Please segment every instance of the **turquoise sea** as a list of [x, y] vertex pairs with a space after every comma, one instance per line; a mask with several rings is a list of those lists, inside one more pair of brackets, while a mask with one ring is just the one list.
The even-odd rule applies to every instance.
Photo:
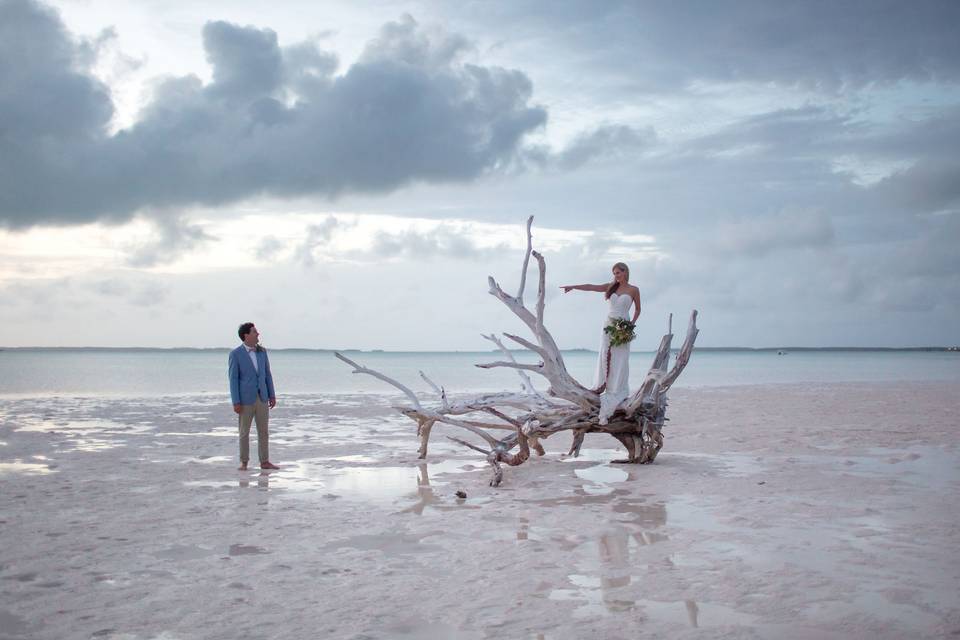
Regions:
[[[0, 397], [67, 396], [156, 396], [190, 394], [226, 394], [227, 350], [77, 349], [0, 349]], [[960, 353], [941, 351], [840, 350], [790, 351], [781, 356], [775, 351], [729, 350], [697, 350], [675, 387], [708, 387], [754, 384], [919, 381], [960, 382]], [[501, 354], [488, 352], [345, 352], [346, 356], [403, 382], [416, 391], [429, 392], [429, 387], [419, 378], [419, 369], [451, 393], [517, 389], [519, 380], [514, 370], [482, 370], [473, 365], [502, 359]], [[392, 387], [368, 376], [355, 375], [329, 351], [295, 350], [270, 350], [270, 357], [278, 394], [357, 393], [397, 393]], [[598, 355], [588, 351], [571, 351], [564, 354], [569, 371], [584, 384], [591, 385]], [[638, 381], [652, 363], [653, 352], [634, 352], [631, 356], [631, 380]], [[519, 361], [534, 362], [532, 353], [516, 353]]]

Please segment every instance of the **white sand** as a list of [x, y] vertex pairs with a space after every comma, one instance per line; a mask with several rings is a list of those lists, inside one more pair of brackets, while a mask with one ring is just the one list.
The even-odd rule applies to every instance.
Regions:
[[772, 386], [674, 391], [665, 450], [651, 467], [607, 466], [617, 442], [602, 435], [589, 436], [580, 460], [561, 460], [570, 438], [565, 433], [548, 440], [548, 456], [506, 471], [502, 488], [488, 488], [489, 472], [478, 456], [445, 440], [443, 427], [436, 428], [428, 463], [417, 462], [413, 424], [391, 411], [386, 396], [282, 397], [272, 423], [271, 455], [284, 469], [269, 475], [236, 472], [235, 423], [223, 398], [129, 399], [28, 399], [0, 401], [0, 638], [685, 638], [936, 638], [960, 635], [960, 387], [934, 383], [909, 385]]

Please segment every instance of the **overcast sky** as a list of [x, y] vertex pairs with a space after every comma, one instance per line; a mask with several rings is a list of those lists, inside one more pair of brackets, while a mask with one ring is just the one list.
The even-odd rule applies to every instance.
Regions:
[[644, 300], [637, 349], [654, 349], [672, 312], [683, 327], [691, 309], [700, 309], [701, 346], [907, 346], [960, 344], [960, 3], [953, 1], [664, 2], [510, 1], [494, 2], [218, 1], [0, 0], [0, 346], [230, 346], [240, 321], [255, 320], [268, 347], [403, 349], [488, 349], [480, 333], [520, 330], [519, 322], [486, 292], [489, 274], [514, 291], [519, 281], [526, 216], [535, 215], [534, 242], [548, 260], [547, 324], [563, 347], [597, 348], [605, 303], [599, 294], [559, 294], [558, 285], [607, 281], [613, 262], [626, 261]]

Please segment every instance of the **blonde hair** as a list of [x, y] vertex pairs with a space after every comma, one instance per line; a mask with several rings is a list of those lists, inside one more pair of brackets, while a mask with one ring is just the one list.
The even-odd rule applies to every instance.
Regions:
[[[611, 271], [618, 269], [625, 272], [626, 276], [626, 281], [629, 281], [630, 269], [624, 262], [617, 262], [612, 266]], [[611, 283], [606, 292], [605, 297], [607, 300], [614, 293], [616, 292], [620, 284], [614, 279]]]

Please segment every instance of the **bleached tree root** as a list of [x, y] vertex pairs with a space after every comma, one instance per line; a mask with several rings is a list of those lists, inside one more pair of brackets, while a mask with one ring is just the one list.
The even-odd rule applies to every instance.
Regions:
[[[491, 294], [508, 307], [530, 330], [533, 340], [505, 333], [503, 337], [539, 355], [538, 364], [519, 364], [497, 335], [482, 336], [495, 344], [505, 356], [504, 360], [476, 365], [482, 368], [515, 368], [521, 379], [521, 392], [490, 393], [451, 401], [443, 387], [436, 384], [421, 372], [421, 376], [438, 397], [437, 402], [427, 405], [407, 386], [380, 372], [365, 367], [337, 352], [335, 356], [353, 368], [353, 372], [373, 376], [399, 389], [407, 397], [409, 404], [395, 408], [416, 422], [420, 441], [419, 458], [426, 458], [431, 431], [437, 423], [463, 428], [485, 441], [486, 447], [448, 436], [454, 441], [484, 454], [493, 471], [491, 486], [498, 486], [503, 480], [503, 466], [517, 466], [529, 460], [531, 449], [539, 455], [545, 454], [539, 441], [561, 431], [573, 431], [570, 455], [577, 456], [587, 433], [608, 433], [626, 447], [627, 457], [613, 462], [645, 465], [654, 461], [663, 446], [662, 430], [666, 420], [667, 392], [689, 362], [699, 330], [696, 325], [697, 310], [691, 312], [686, 335], [671, 368], [672, 314], [651, 366], [639, 387], [614, 413], [604, 425], [599, 424], [600, 395], [576, 381], [567, 371], [560, 349], [544, 324], [546, 267], [544, 257], [532, 249], [532, 215], [526, 225], [527, 245], [517, 296], [509, 296], [491, 276], [488, 280]], [[536, 260], [539, 272], [538, 292], [534, 309], [528, 309], [522, 302], [530, 256]], [[528, 371], [542, 376], [549, 384], [546, 394], [538, 391], [531, 382]], [[509, 430], [503, 437], [494, 437], [489, 431]]]

